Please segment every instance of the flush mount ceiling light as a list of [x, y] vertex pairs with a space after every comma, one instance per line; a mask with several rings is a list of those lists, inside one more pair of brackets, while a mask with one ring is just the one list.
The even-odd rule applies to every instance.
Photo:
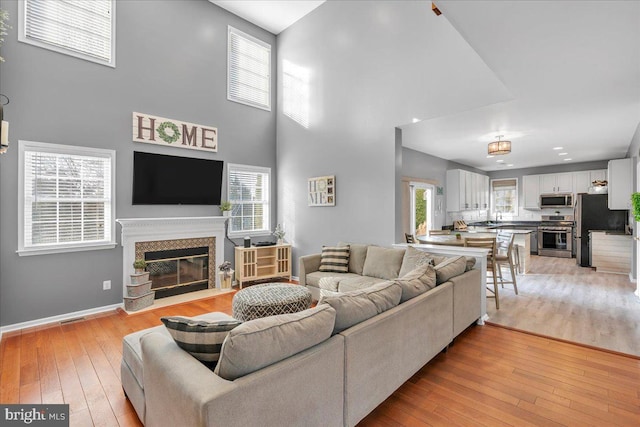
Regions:
[[488, 155], [503, 155], [511, 153], [511, 141], [501, 140], [504, 135], [500, 135], [495, 138], [498, 138], [498, 141], [495, 141], [488, 144]]

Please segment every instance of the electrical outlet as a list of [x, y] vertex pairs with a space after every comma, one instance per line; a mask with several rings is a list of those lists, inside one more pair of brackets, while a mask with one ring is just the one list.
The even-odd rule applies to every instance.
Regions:
[[111, 288], [111, 282], [110, 280], [106, 280], [104, 281], [103, 282], [103, 290], [110, 290]]

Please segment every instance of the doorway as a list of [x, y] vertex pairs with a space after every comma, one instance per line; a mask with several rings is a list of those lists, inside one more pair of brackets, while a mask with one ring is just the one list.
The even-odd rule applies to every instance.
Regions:
[[428, 231], [433, 228], [434, 202], [434, 186], [429, 184], [417, 182], [410, 182], [410, 219], [409, 224], [411, 232], [414, 236], [426, 235]]

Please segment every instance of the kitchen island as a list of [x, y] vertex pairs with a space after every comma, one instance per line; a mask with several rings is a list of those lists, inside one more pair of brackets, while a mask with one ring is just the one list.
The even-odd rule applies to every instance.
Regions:
[[596, 271], [623, 274], [630, 274], [631, 268], [632, 247], [633, 243], [632, 236], [623, 232], [600, 230], [590, 230], [590, 253], [591, 267], [596, 268]]
[[[472, 230], [462, 231], [454, 231], [449, 235], [435, 235], [431, 236], [421, 235], [416, 237], [419, 242], [425, 244], [430, 244], [452, 246], [464, 246], [464, 239], [467, 237], [496, 237], [498, 231], [513, 233], [515, 236], [514, 245], [518, 246], [518, 250], [520, 265], [520, 273], [528, 273], [530, 266], [530, 235], [533, 231], [529, 230], [513, 229], [501, 229], [499, 230], [480, 227], [476, 227]], [[460, 239], [456, 238], [456, 233], [460, 234]]]

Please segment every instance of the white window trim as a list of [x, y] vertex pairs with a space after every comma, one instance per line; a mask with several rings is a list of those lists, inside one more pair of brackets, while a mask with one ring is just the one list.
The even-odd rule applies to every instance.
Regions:
[[31, 39], [26, 36], [26, 1], [21, 1], [18, 10], [18, 22], [19, 26], [18, 37], [18, 41], [59, 53], [114, 68], [116, 67], [116, 0], [111, 0], [112, 6], [112, 15], [111, 24], [112, 28], [111, 37], [111, 61], [106, 61], [68, 49], [37, 40]]
[[496, 181], [515, 180], [516, 184], [514, 206], [515, 204], [514, 213], [502, 213], [500, 214], [510, 218], [519, 216], [519, 180], [516, 176], [512, 178], [501, 178], [491, 179], [489, 184], [490, 196], [490, 204], [491, 208], [490, 215], [496, 215], [495, 204], [495, 200], [493, 186], [493, 182]]
[[[19, 140], [18, 211], [18, 249], [16, 253], [21, 256], [41, 255], [57, 253], [110, 249], [117, 246], [115, 235], [116, 231], [115, 221], [116, 205], [115, 191], [116, 179], [116, 151], [112, 150], [56, 144]], [[24, 168], [25, 154], [28, 150], [67, 154], [107, 157], [111, 158], [111, 220], [112, 224], [109, 242], [89, 242], [65, 244], [53, 244], [38, 248], [31, 247], [25, 248], [24, 239], [24, 195], [25, 181], [24, 176], [25, 172]]]
[[[272, 91], [272, 60], [271, 56], [272, 54], [271, 45], [265, 42], [239, 30], [231, 26], [228, 26], [227, 51], [227, 99], [230, 101], [246, 105], [267, 111], [271, 111], [272, 99], [273, 94]], [[231, 61], [231, 34], [234, 33], [266, 48], [269, 50], [269, 90], [268, 105], [266, 106], [259, 104], [250, 102], [239, 98], [233, 97], [230, 94], [231, 84], [230, 73], [230, 69], [229, 65]]]
[[[254, 166], [248, 165], [228, 163], [227, 166], [227, 192], [228, 198], [231, 193], [229, 187], [230, 185], [229, 172], [232, 168], [237, 170], [242, 169], [249, 172], [266, 173], [268, 176], [269, 181], [266, 186], [268, 192], [267, 205], [265, 211], [266, 218], [265, 219], [265, 223], [268, 228], [269, 229], [253, 231], [231, 231], [229, 226], [228, 238], [233, 238], [256, 237], [269, 236], [272, 234], [270, 229], [272, 196], [271, 191], [271, 168], [267, 167]], [[234, 202], [230, 200], [232, 204]]]

